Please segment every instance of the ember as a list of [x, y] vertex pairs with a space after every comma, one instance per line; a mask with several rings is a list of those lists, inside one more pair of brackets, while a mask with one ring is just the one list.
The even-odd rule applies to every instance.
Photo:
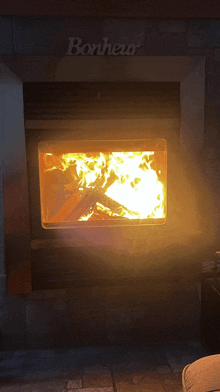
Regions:
[[[159, 148], [157, 142], [155, 151], [110, 151], [63, 152], [57, 151], [48, 147], [49, 151], [45, 153], [45, 148], [39, 148], [41, 201], [42, 223], [43, 227], [73, 227], [76, 222], [119, 222], [126, 225], [128, 221], [150, 223], [164, 223], [166, 216], [166, 154], [165, 141], [161, 141], [163, 148]], [[145, 140], [144, 147], [147, 144]]]

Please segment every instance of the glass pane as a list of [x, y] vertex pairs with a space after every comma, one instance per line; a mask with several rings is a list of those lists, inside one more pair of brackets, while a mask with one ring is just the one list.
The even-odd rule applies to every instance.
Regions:
[[107, 141], [76, 141], [44, 142], [39, 144], [39, 162], [41, 205], [41, 219], [43, 228], [56, 228], [123, 225], [162, 224], [166, 221], [167, 167], [167, 145], [165, 140], [139, 140]]

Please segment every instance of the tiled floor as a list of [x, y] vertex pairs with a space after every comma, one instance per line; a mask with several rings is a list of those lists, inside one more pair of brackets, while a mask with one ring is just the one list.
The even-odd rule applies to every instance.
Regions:
[[0, 392], [7, 392], [178, 392], [182, 391], [181, 374], [184, 366], [208, 354], [198, 341], [190, 341], [185, 344], [175, 344], [167, 346], [151, 346], [139, 348], [134, 348], [122, 346], [80, 348], [70, 349], [38, 350], [28, 350], [0, 353]]

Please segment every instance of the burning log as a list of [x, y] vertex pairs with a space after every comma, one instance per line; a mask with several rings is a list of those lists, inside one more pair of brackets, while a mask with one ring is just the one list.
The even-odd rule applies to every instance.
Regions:
[[[51, 217], [50, 222], [58, 222], [67, 220], [68, 217], [70, 221], [75, 221], [79, 219], [83, 215], [92, 207], [95, 205], [98, 200], [96, 193], [97, 189], [90, 188], [83, 191], [76, 189], [73, 193], [58, 211]], [[113, 183], [118, 177], [113, 173], [108, 179], [106, 184], [104, 188], [97, 188], [102, 189], [102, 193], [106, 191]], [[101, 183], [103, 183], [103, 179], [97, 178], [94, 184], [96, 187]]]
[[[120, 203], [119, 203], [103, 193], [101, 189], [96, 189], [91, 192], [91, 193], [97, 200], [96, 201], [100, 203], [104, 206], [108, 208], [114, 213], [120, 214], [119, 210], [123, 210], [128, 212], [129, 214], [134, 215], [135, 213], [135, 212], [130, 210], [126, 207]], [[90, 192], [91, 191], [87, 191], [87, 194], [89, 194]]]
[[70, 221], [75, 221], [77, 220], [87, 213], [91, 209], [95, 206], [97, 202], [101, 203], [103, 206], [109, 208], [112, 212], [117, 214], [120, 215], [122, 210], [126, 211], [132, 215], [134, 214], [134, 212], [126, 208], [126, 207], [119, 203], [115, 201], [106, 195], [104, 193], [101, 189], [96, 189], [90, 190], [86, 190], [86, 194], [82, 201], [76, 207], [71, 214], [68, 219]]
[[68, 221], [72, 221], [70, 222], [76, 221], [85, 214], [96, 205], [97, 199], [96, 197], [91, 194], [92, 195], [89, 195], [85, 194], [85, 195], [78, 205], [72, 211], [72, 212], [68, 218]]
[[93, 213], [88, 217], [88, 221], [97, 221], [103, 220], [101, 221], [112, 220], [126, 220], [127, 218], [123, 216], [119, 215], [117, 215], [111, 210], [110, 210], [100, 203], [96, 203], [95, 207], [93, 209]]
[[86, 196], [85, 194], [83, 195], [81, 191], [78, 190], [80, 189], [76, 189], [68, 199], [58, 211], [51, 217], [50, 221], [52, 222], [56, 222], [65, 221], [72, 212], [77, 206]]

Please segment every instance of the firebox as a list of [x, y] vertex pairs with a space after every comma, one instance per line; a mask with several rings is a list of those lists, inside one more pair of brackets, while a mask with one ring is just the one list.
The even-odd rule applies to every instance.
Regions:
[[39, 143], [38, 153], [39, 157], [40, 190], [41, 210], [41, 224], [46, 229], [103, 226], [132, 225], [163, 224], [166, 220], [167, 204], [166, 200], [167, 188], [167, 144], [165, 140], [150, 140], [112, 140], [108, 141], [94, 140], [86, 140], [46, 141]]
[[[59, 244], [63, 238], [81, 236], [79, 241], [90, 243], [89, 236], [103, 236], [103, 244], [117, 233], [119, 239], [123, 230], [123, 239], [121, 243], [138, 231], [138, 226], [143, 227], [142, 236], [146, 236], [149, 242], [151, 234], [158, 238], [163, 234], [163, 239], [169, 237], [172, 223], [182, 222], [183, 217], [188, 217], [184, 201], [186, 187], [182, 185], [181, 176], [182, 170], [180, 148], [180, 83], [115, 83], [111, 82], [89, 83], [24, 83], [24, 108], [26, 127], [26, 149], [29, 195], [31, 239], [33, 246], [53, 241]], [[175, 204], [177, 193], [181, 195], [181, 206]], [[93, 228], [98, 230], [85, 230]]]

